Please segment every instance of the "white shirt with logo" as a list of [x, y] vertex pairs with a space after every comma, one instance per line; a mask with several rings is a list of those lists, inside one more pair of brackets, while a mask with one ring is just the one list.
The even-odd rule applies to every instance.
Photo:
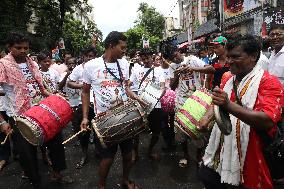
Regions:
[[[162, 82], [165, 82], [164, 76], [160, 69], [161, 68], [154, 68], [148, 75], [142, 83], [141, 83], [142, 79], [147, 72], [150, 68], [141, 67], [140, 69], [137, 69], [131, 74], [130, 79], [131, 82], [135, 84], [134, 85], [138, 86], [138, 95], [141, 95], [146, 86], [152, 82], [159, 87]], [[156, 106], [156, 108], [161, 108], [161, 105], [159, 101]], [[141, 85], [139, 89], [140, 82], [141, 84]]]
[[[27, 64], [25, 63], [22, 63], [18, 64], [23, 74], [27, 84], [27, 87], [29, 91], [30, 102], [31, 106], [33, 106], [37, 104], [42, 98], [39, 86], [38, 84], [32, 75], [32, 74], [28, 68]], [[3, 112], [4, 111], [6, 111], [6, 114], [11, 117], [18, 113], [17, 111], [16, 113], [16, 96], [14, 92], [14, 86], [6, 84], [7, 83], [1, 83], [1, 86], [2, 88], [5, 92], [6, 93], [4, 97], [2, 97]]]
[[[176, 91], [176, 105], [179, 107], [183, 105], [187, 99], [193, 92], [201, 87], [200, 73], [196, 72], [191, 73], [193, 74], [181, 74], [179, 79], [179, 83], [177, 88]], [[195, 56], [190, 56], [188, 57], [184, 57], [184, 61], [183, 62], [179, 64], [173, 63], [171, 65], [170, 72], [171, 78], [174, 78], [174, 71], [180, 67], [181, 66], [186, 65], [190, 67], [204, 67], [205, 63], [202, 60]]]
[[59, 73], [54, 70], [50, 69], [46, 72], [41, 71], [45, 86], [46, 84], [47, 86], [47, 90], [52, 93], [56, 91], [57, 89], [60, 78], [60, 77]]
[[170, 85], [171, 73], [170, 68], [167, 68], [165, 69], [161, 67], [159, 67], [161, 73], [162, 73], [165, 80], [165, 85], [166, 89], [170, 89]]
[[[122, 75], [122, 79], [125, 81], [129, 79], [129, 65], [126, 59], [120, 59], [115, 62], [111, 63], [104, 62], [104, 58], [100, 57], [91, 60], [85, 64], [84, 68], [83, 77], [84, 83], [91, 85], [94, 93], [95, 103], [94, 102], [96, 114], [106, 111], [120, 104], [125, 103], [128, 99], [125, 89], [124, 82], [123, 84], [119, 81], [121, 78], [118, 70], [117, 61], [120, 66]], [[116, 76], [116, 78], [107, 71], [106, 67]]]
[[[70, 74], [67, 79], [66, 84], [63, 88], [63, 93], [65, 93], [68, 98], [69, 104], [70, 102], [71, 107], [75, 107], [79, 105], [81, 101], [81, 90], [79, 89], [74, 89], [67, 87], [67, 83], [70, 79]], [[63, 80], [67, 73], [68, 72], [64, 72], [61, 76], [60, 79], [60, 83]]]

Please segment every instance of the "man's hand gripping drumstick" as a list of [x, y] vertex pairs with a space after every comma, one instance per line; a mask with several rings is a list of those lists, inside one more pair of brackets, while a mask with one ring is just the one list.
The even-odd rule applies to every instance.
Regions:
[[81, 130], [76, 133], [64, 141], [62, 144], [65, 144], [73, 139], [81, 133], [86, 131], [91, 130], [88, 126], [88, 122], [90, 121], [87, 120], [86, 128], [85, 126], [83, 127], [82, 128], [82, 124], [86, 122], [83, 118], [83, 120], [81, 124]]

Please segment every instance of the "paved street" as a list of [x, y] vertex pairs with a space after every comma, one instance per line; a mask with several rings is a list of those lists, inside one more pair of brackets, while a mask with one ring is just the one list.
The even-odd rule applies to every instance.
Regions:
[[[179, 147], [176, 153], [169, 154], [163, 153], [161, 161], [157, 162], [152, 162], [146, 157], [146, 153], [149, 139], [150, 139], [150, 134], [144, 133], [141, 138], [140, 159], [138, 163], [134, 167], [131, 173], [131, 179], [135, 181], [138, 185], [144, 189], [176, 189], [174, 188], [183, 189], [202, 189], [202, 185], [198, 180], [196, 176], [196, 170], [195, 161], [193, 158], [188, 168], [179, 168], [178, 161], [182, 154]], [[48, 168], [42, 163], [41, 159], [39, 160], [40, 164], [41, 173], [44, 185], [46, 189], [69, 188], [67, 189], [84, 188], [96, 188], [97, 184], [97, 169], [99, 161], [94, 155], [94, 145], [91, 145], [89, 162], [87, 166], [80, 170], [76, 170], [74, 164], [79, 158], [80, 147], [75, 146], [75, 140], [66, 145], [66, 153], [68, 169], [63, 173], [70, 175], [75, 179], [75, 183], [68, 185], [61, 185], [53, 183], [48, 179]], [[22, 180], [20, 176], [21, 170], [17, 162], [11, 162], [0, 175], [0, 188], [11, 189], [17, 188], [18, 189], [27, 189], [32, 187], [27, 180]], [[111, 169], [108, 180], [108, 188], [113, 189], [119, 189], [118, 184], [120, 180], [121, 170], [121, 159], [118, 153], [113, 167]], [[158, 150], [162, 147], [163, 141], [161, 139]], [[70, 134], [70, 126], [65, 135]], [[194, 154], [193, 148], [192, 150], [193, 154]], [[39, 153], [39, 158], [41, 158]]]

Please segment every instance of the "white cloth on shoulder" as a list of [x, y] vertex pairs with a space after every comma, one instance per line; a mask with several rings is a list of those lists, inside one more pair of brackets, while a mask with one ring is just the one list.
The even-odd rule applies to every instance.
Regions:
[[[233, 185], [238, 185], [242, 183], [241, 172], [243, 168], [247, 150], [249, 139], [250, 130], [250, 126], [244, 122], [240, 121], [240, 132], [241, 154], [241, 163], [239, 159], [239, 155], [237, 144], [237, 132], [236, 127], [238, 118], [230, 114], [230, 118], [232, 125], [232, 131], [230, 135], [224, 137], [224, 142], [220, 154], [220, 162], [216, 171], [218, 172], [221, 177], [221, 182]], [[237, 92], [243, 106], [247, 109], [252, 110], [254, 107], [256, 100], [261, 79], [263, 75], [264, 71], [259, 65], [256, 65], [252, 71], [245, 76], [239, 84]], [[215, 154], [218, 149], [220, 142], [221, 136], [221, 132], [215, 122], [209, 141], [208, 145], [206, 149], [204, 157], [203, 156], [204, 165], [208, 167], [213, 168]], [[226, 83], [223, 90], [227, 93], [230, 99], [233, 87], [233, 82], [236, 76], [232, 76]], [[241, 92], [248, 83], [248, 88], [242, 98], [240, 96]]]

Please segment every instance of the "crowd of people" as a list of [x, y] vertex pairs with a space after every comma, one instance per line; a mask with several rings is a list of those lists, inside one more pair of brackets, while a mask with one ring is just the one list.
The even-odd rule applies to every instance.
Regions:
[[[188, 166], [190, 153], [187, 145], [192, 145], [197, 149], [198, 171], [198, 176], [206, 189], [225, 189], [229, 188], [252, 189], [273, 189], [275, 183], [284, 185], [284, 162], [283, 158], [278, 162], [273, 162], [264, 152], [268, 147], [267, 138], [273, 140], [276, 136], [283, 137], [283, 120], [282, 109], [284, 101], [283, 91], [284, 81], [284, 27], [277, 25], [271, 28], [268, 38], [264, 39], [249, 35], [239, 35], [217, 34], [210, 37], [208, 43], [194, 52], [181, 53], [174, 45], [168, 45], [160, 52], [153, 52], [148, 49], [141, 49], [130, 60], [126, 58], [127, 38], [123, 33], [115, 31], [109, 33], [104, 42], [105, 51], [102, 56], [98, 56], [95, 46], [91, 45], [83, 48], [80, 57], [76, 58], [66, 51], [63, 56], [63, 60], [53, 61], [51, 51], [40, 51], [34, 59], [28, 55], [30, 42], [24, 34], [12, 31], [7, 39], [7, 52], [2, 52], [0, 62], [0, 84], [3, 94], [0, 98], [0, 141], [4, 140], [7, 134], [11, 134], [11, 141], [0, 146], [0, 171], [4, 171], [12, 152], [14, 157], [18, 159], [22, 169], [22, 178], [28, 178], [34, 188], [42, 188], [37, 159], [38, 146], [31, 145], [22, 135], [18, 128], [14, 118], [22, 114], [50, 95], [59, 94], [67, 99], [74, 112], [71, 122], [74, 133], [84, 130], [78, 137], [81, 149], [81, 158], [76, 165], [77, 170], [83, 168], [88, 161], [88, 147], [90, 139], [94, 134], [95, 152], [100, 161], [98, 171], [99, 189], [107, 188], [107, 178], [119, 145], [121, 152], [123, 168], [122, 173], [121, 188], [138, 189], [137, 184], [129, 179], [131, 169], [139, 159], [139, 133], [107, 146], [102, 145], [102, 137], [93, 129], [97, 125], [92, 125], [91, 120], [103, 117], [106, 113], [132, 101], [136, 101], [143, 109], [149, 108], [149, 103], [142, 98], [144, 92], [149, 85], [157, 86], [162, 93], [161, 97], [168, 92], [174, 95], [174, 108], [170, 111], [164, 109], [160, 99], [150, 111], [146, 113], [146, 120], [142, 126], [150, 129], [151, 137], [148, 148], [148, 157], [154, 161], [161, 159], [157, 144], [161, 134], [166, 146], [162, 149], [167, 152], [175, 151], [177, 145], [181, 145], [184, 156], [177, 165], [183, 167]], [[200, 104], [204, 103], [199, 97], [195, 96], [195, 91], [206, 90], [211, 97], [213, 103], [208, 109], [213, 108], [213, 104], [228, 114], [228, 119], [232, 126], [230, 134], [224, 134], [217, 124], [207, 124], [203, 128], [195, 117], [191, 115], [191, 122], [196, 123], [198, 132], [203, 133], [201, 137], [196, 139], [179, 127], [176, 114], [181, 110], [188, 99], [192, 98]], [[39, 146], [44, 160], [52, 169], [51, 180], [65, 184], [74, 182], [73, 178], [60, 173], [66, 168], [66, 161], [62, 135], [63, 129], [50, 140]]]

